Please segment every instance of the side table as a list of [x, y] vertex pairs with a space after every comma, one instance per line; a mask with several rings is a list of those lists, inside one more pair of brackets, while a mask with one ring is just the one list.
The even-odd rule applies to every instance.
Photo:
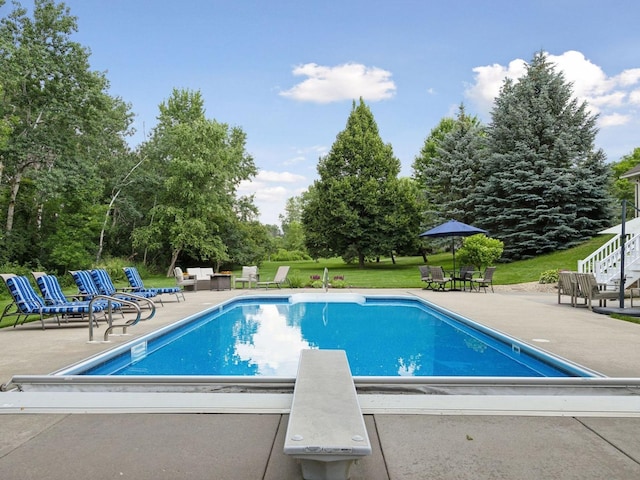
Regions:
[[219, 291], [224, 290], [231, 290], [231, 280], [232, 274], [215, 274], [210, 276], [210, 290], [215, 290]]

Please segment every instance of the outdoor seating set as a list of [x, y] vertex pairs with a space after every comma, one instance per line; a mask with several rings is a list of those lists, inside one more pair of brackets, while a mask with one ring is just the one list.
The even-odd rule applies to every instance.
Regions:
[[[573, 271], [560, 271], [557, 288], [558, 292], [558, 304], [562, 303], [562, 297], [566, 296], [570, 297], [570, 303], [572, 307], [577, 307], [579, 300], [583, 300], [582, 306], [586, 306], [593, 311], [593, 303], [597, 300], [599, 306], [606, 306], [607, 300], [618, 300], [620, 297], [620, 290], [616, 289], [608, 289], [608, 285], [598, 282], [593, 273], [581, 273]], [[633, 294], [640, 292], [640, 289], [635, 288], [631, 288], [629, 292], [632, 308], [633, 306]]]
[[[102, 314], [101, 319], [108, 321], [109, 327], [105, 333], [105, 341], [113, 328], [122, 328], [125, 332], [127, 327], [135, 325], [139, 320], [148, 320], [154, 316], [156, 305], [151, 299], [163, 294], [175, 294], [179, 302], [184, 296], [180, 287], [152, 288], [145, 288], [136, 267], [125, 267], [124, 271], [130, 283], [129, 287], [116, 289], [107, 271], [103, 269], [72, 271], [70, 273], [78, 289], [78, 293], [68, 296], [64, 294], [58, 279], [55, 275], [48, 275], [44, 272], [31, 272], [40, 293], [36, 291], [27, 277], [13, 274], [0, 274], [13, 300], [3, 311], [0, 320], [6, 316], [15, 316], [14, 328], [18, 323], [24, 324], [28, 317], [38, 315], [43, 329], [45, 329], [45, 318], [54, 318], [60, 327], [62, 319], [67, 323], [71, 320], [89, 321], [90, 332], [93, 326], [99, 326], [97, 314]], [[136, 312], [136, 318], [117, 325], [112, 324], [112, 313], [118, 314], [125, 318], [125, 312]], [[146, 316], [142, 317], [141, 309], [148, 309]], [[162, 305], [162, 299], [157, 298]]]
[[238, 283], [244, 288], [264, 287], [275, 286], [279, 288], [286, 282], [289, 283], [288, 277], [289, 266], [279, 266], [272, 281], [260, 281], [260, 274], [257, 266], [243, 266], [240, 277], [235, 277], [230, 273], [214, 273], [213, 269], [204, 267], [187, 268], [186, 274], [179, 266], [174, 269], [174, 275], [178, 286], [191, 290], [196, 291], [204, 289], [215, 290], [230, 290], [232, 287], [237, 288]]
[[[419, 266], [421, 281], [426, 283], [425, 289], [444, 291], [447, 290], [447, 284], [449, 290], [458, 290], [458, 284], [462, 290], [467, 291], [467, 285], [470, 291], [480, 291], [481, 287], [486, 292], [489, 287], [493, 293], [493, 277], [496, 267], [487, 267], [482, 275], [471, 266], [462, 266], [459, 271], [446, 272], [441, 266]], [[474, 275], [481, 275], [477, 277]]]

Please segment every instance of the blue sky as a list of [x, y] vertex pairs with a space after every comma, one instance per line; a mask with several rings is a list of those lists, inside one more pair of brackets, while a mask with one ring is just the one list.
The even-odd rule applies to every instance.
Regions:
[[243, 128], [248, 137], [247, 147], [261, 173], [240, 187], [241, 194], [254, 194], [264, 223], [276, 223], [287, 198], [301, 193], [317, 178], [316, 167], [319, 157], [328, 152], [338, 133], [344, 129], [353, 101], [362, 95], [375, 116], [382, 139], [393, 146], [394, 153], [402, 162], [402, 175], [411, 175], [411, 165], [432, 128], [445, 116], [452, 116], [462, 101], [469, 112], [488, 122], [492, 101], [506, 75], [516, 78], [523, 73], [522, 64], [539, 51], [546, 51], [573, 85], [577, 96], [588, 101], [594, 112], [600, 115], [597, 143], [611, 162], [640, 146], [640, 3], [635, 0], [437, 0], [326, 0], [322, 1], [236, 0], [67, 0], [67, 4], [78, 19], [79, 32], [74, 38], [92, 51], [91, 68], [106, 72], [113, 93], [132, 105], [137, 133], [131, 144], [138, 145], [155, 126], [159, 104], [169, 97], [173, 88], [199, 89], [205, 100], [207, 117]]

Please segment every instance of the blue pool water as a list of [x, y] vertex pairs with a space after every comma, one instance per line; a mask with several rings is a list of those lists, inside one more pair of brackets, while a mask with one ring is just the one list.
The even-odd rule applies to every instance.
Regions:
[[247, 298], [231, 301], [159, 334], [152, 334], [119, 349], [113, 354], [95, 359], [90, 363], [62, 373], [89, 375], [176, 375], [295, 377], [300, 350], [308, 348], [345, 349], [354, 376], [493, 376], [526, 377], [591, 376], [590, 372], [551, 356], [471, 321], [438, 309], [424, 301], [407, 297], [367, 297], [344, 295], [303, 297], [299, 296]]

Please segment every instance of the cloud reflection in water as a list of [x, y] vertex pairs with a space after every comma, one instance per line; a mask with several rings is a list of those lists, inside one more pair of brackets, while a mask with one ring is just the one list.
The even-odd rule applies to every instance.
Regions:
[[267, 376], [279, 376], [288, 377], [296, 375], [301, 350], [312, 348], [308, 342], [303, 339], [300, 326], [287, 324], [287, 315], [278, 311], [278, 305], [268, 305], [261, 305], [256, 313], [248, 314], [248, 320], [255, 321], [258, 325], [257, 330], [250, 339], [238, 338], [235, 345], [235, 352], [242, 360], [258, 366], [258, 375]]

